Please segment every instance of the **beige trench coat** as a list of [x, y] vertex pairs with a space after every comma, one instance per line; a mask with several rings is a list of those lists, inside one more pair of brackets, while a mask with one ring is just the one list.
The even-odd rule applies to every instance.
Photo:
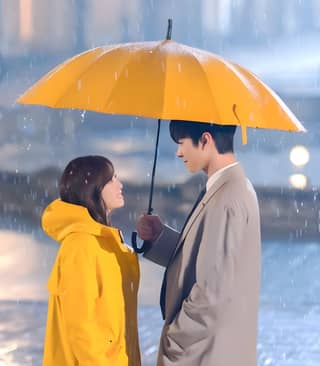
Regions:
[[251, 184], [246, 178], [240, 164], [226, 169], [205, 195], [194, 211], [181, 234], [166, 226], [160, 237], [145, 254], [145, 257], [159, 264], [167, 267], [165, 299], [165, 321], [160, 341], [157, 366], [256, 366], [256, 347], [260, 273], [260, 249], [261, 245], [259, 209], [255, 192]]

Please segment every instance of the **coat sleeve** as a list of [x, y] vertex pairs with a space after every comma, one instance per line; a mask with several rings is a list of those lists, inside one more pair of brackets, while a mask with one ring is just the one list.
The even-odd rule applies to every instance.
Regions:
[[159, 366], [183, 366], [206, 365], [206, 350], [214, 348], [217, 325], [217, 320], [223, 318], [223, 312], [227, 303], [232, 301], [234, 274], [238, 247], [245, 229], [246, 221], [244, 211], [236, 207], [225, 207], [222, 211], [212, 210], [206, 213], [203, 218], [203, 222], [198, 226], [202, 233], [197, 236], [201, 237], [196, 262], [196, 280], [188, 296], [183, 302], [180, 310], [163, 330], [161, 345], [163, 352], [159, 357]]
[[179, 232], [176, 231], [169, 226], [165, 225], [163, 230], [158, 239], [152, 243], [150, 247], [143, 255], [146, 258], [162, 266], [166, 267], [170, 259], [173, 252], [176, 247], [179, 236]]
[[[98, 285], [96, 271], [96, 256], [95, 252], [96, 240], [93, 236], [87, 235], [79, 237], [74, 233], [69, 241], [64, 243], [67, 249], [65, 254], [61, 260], [60, 267], [59, 296], [66, 325], [67, 337], [72, 350], [79, 364], [89, 366], [109, 366], [108, 360], [106, 354], [107, 353], [106, 336], [100, 330], [95, 317], [95, 303], [98, 296]], [[76, 241], [76, 243], [70, 241]]]

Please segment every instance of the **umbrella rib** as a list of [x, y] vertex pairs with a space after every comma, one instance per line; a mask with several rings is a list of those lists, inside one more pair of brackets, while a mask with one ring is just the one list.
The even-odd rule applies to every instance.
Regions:
[[[215, 109], [218, 116], [218, 120], [221, 120], [220, 114], [216, 104], [213, 98], [213, 94], [211, 86], [207, 78], [204, 70], [203, 69], [202, 64], [196, 55], [197, 51], [195, 54], [194, 50], [198, 51], [192, 47], [186, 46], [185, 47], [189, 49], [190, 49], [190, 53], [196, 61], [200, 66], [201, 71], [204, 76], [205, 81], [208, 86], [208, 88], [210, 91], [212, 103]], [[180, 48], [182, 48], [182, 51], [184, 51], [183, 47], [179, 44], [178, 44]], [[217, 121], [216, 121], [214, 122], [219, 122]], [[222, 59], [221, 61], [223, 61]]]
[[250, 73], [252, 76], [256, 81], [261, 83], [262, 85], [270, 94], [281, 107], [290, 117], [294, 122], [296, 126], [300, 131], [305, 132], [306, 132], [306, 130], [304, 126], [302, 124], [296, 117], [293, 113], [278, 95], [277, 93], [273, 91], [270, 87], [261, 80], [257, 78], [254, 74], [250, 72]]
[[[113, 96], [113, 94], [116, 88], [117, 88], [117, 84], [115, 83], [110, 92], [107, 100], [104, 105], [104, 107], [105, 109], [108, 105]], [[126, 66], [130, 63], [132, 59], [135, 55], [136, 54], [132, 53], [125, 64], [123, 64], [123, 66], [119, 75], [119, 80], [123, 73]], [[159, 44], [157, 41], [157, 46], [153, 48], [156, 50], [160, 48], [163, 44], [163, 43], [167, 41], [161, 41]], [[161, 111], [159, 111], [158, 119], [159, 118], [161, 118]], [[144, 117], [146, 117], [146, 115], [141, 114], [135, 114]], [[164, 95], [162, 105], [164, 106]], [[151, 115], [147, 117], [155, 118]], [[165, 58], [166, 63], [167, 62], [167, 58]], [[166, 82], [164, 82], [164, 85], [166, 85]], [[162, 107], [162, 111], [164, 110]]]
[[[163, 92], [162, 109], [162, 113], [164, 113], [165, 109], [166, 102], [166, 98], [165, 98], [167, 86], [167, 81], [168, 73], [165, 72], [165, 78], [163, 88]], [[164, 70], [168, 69], [167, 68], [168, 57], [165, 57], [164, 62], [165, 60]], [[162, 42], [155, 48], [160, 49], [160, 46], [162, 46], [164, 42]]]
[[[213, 97], [213, 92], [210, 84], [206, 76], [205, 71], [204, 71], [201, 63], [196, 56], [193, 55], [193, 56], [196, 61], [200, 66], [201, 71], [204, 76], [205, 81], [208, 86], [208, 88], [210, 91], [210, 92], [212, 103], [215, 109], [218, 116], [218, 120], [222, 120], [220, 118], [220, 114], [216, 104]], [[215, 122], [217, 122], [216, 120]]]
[[[113, 83], [115, 84], [113, 85], [106, 102], [105, 101], [103, 109], [107, 108], [108, 105], [110, 101], [110, 99], [112, 99], [113, 94], [117, 86], [117, 83]], [[124, 64], [123, 65], [120, 73], [118, 78], [120, 79], [120, 77], [123, 73], [124, 69], [130, 62], [133, 56], [133, 54], [131, 54], [129, 58], [128, 58], [126, 63]]]
[[[59, 106], [58, 105], [68, 92], [74, 87], [75, 83], [77, 83], [85, 73], [93, 67], [95, 66], [95, 62], [91, 62], [91, 64], [82, 71], [78, 76], [68, 87], [65, 91], [56, 102], [54, 105], [54, 108], [59, 108]], [[104, 51], [96, 57], [95, 61], [100, 59], [107, 53], [117, 49], [120, 48], [120, 44], [116, 46], [111, 48]], [[79, 109], [83, 109], [81, 108], [76, 108]]]

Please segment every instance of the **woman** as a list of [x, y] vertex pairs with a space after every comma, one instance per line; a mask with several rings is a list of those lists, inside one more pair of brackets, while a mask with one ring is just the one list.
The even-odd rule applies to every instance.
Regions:
[[115, 175], [112, 163], [106, 158], [99, 156], [87, 156], [74, 159], [66, 166], [59, 184], [60, 198], [52, 202], [45, 210], [42, 217], [42, 224], [44, 231], [61, 245], [47, 285], [50, 293], [49, 300], [43, 366], [140, 366], [137, 324], [137, 294], [139, 279], [139, 269], [137, 256], [123, 243], [120, 231], [110, 225], [110, 213], [115, 209], [123, 206], [122, 185]]

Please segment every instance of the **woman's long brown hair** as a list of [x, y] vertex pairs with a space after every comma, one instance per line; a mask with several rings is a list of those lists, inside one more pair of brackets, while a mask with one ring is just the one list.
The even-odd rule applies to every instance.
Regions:
[[92, 218], [98, 222], [105, 225], [110, 225], [110, 223], [106, 213], [106, 208], [101, 196], [102, 188], [114, 177], [114, 168], [112, 162], [107, 158], [100, 156], [83, 156], [70, 161], [66, 167], [61, 177], [59, 185], [60, 196], [61, 200], [73, 204], [80, 205], [86, 207]]

